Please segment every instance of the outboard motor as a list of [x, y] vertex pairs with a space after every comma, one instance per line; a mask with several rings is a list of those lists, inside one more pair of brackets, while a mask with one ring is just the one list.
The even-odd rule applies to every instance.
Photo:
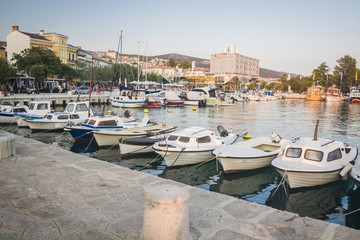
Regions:
[[225, 128], [221, 125], [218, 125], [217, 128], [218, 132], [219, 132], [221, 137], [227, 137], [229, 134]]
[[125, 110], [124, 115], [124, 117], [128, 118], [132, 115], [130, 115], [130, 110]]
[[274, 142], [278, 143], [283, 139], [276, 133], [274, 131], [271, 135], [273, 139]]

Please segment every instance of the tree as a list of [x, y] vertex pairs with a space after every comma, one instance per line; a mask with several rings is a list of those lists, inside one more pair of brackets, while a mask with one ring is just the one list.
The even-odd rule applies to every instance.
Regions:
[[67, 80], [73, 80], [73, 79], [78, 77], [78, 73], [77, 70], [72, 67], [65, 64], [61, 64], [61, 68], [59, 76], [61, 78], [65, 78]]
[[229, 85], [231, 86], [233, 90], [237, 90], [240, 89], [241, 82], [240, 79], [236, 76], [234, 77], [229, 81]]
[[327, 80], [325, 80], [329, 77], [327, 76], [330, 69], [326, 64], [326, 62], [323, 62], [318, 68], [313, 70], [313, 74], [315, 74], [315, 78], [314, 80], [318, 82], [318, 84], [322, 86], [326, 86], [327, 84]]
[[192, 67], [192, 64], [188, 61], [186, 60], [180, 63], [179, 64], [178, 66], [181, 68], [187, 69]]
[[355, 85], [355, 81], [356, 69], [357, 71], [356, 65], [357, 61], [353, 58], [348, 55], [345, 55], [345, 56], [337, 60], [338, 65], [336, 66], [335, 67], [335, 71], [334, 75], [338, 78], [340, 83], [340, 87], [343, 92], [349, 92], [351, 87]]
[[165, 65], [169, 67], [176, 67], [177, 65], [176, 60], [175, 62], [174, 58], [170, 58], [169, 60]]
[[4, 61], [6, 60], [2, 58], [0, 58], [0, 82], [7, 82], [9, 77], [14, 76], [16, 76], [16, 71]]
[[161, 83], [162, 77], [162, 76], [154, 72], [149, 72], [147, 76], [148, 81], [150, 81], [154, 82]]
[[24, 72], [29, 75], [35, 74], [39, 79], [36, 80], [42, 80], [46, 79], [50, 75], [59, 75], [61, 68], [61, 62], [59, 58], [49, 49], [41, 47], [32, 47], [34, 48], [22, 50], [20, 54], [15, 54], [12, 60], [15, 60], [14, 66], [16, 67], [18, 72]]

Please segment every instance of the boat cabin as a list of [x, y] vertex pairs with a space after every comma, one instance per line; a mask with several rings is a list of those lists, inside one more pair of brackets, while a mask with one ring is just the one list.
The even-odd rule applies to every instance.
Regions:
[[112, 116], [108, 115], [110, 116], [98, 116], [90, 117], [86, 119], [83, 125], [94, 127], [113, 127], [122, 126], [123, 124], [123, 122], [120, 117], [116, 116]]
[[53, 121], [59, 121], [61, 122], [65, 120], [79, 120], [80, 118], [81, 117], [77, 114], [68, 113], [64, 112], [57, 112], [55, 113], [51, 113], [44, 116], [44, 120], [45, 119]]
[[222, 142], [221, 140], [216, 138], [216, 136], [214, 132], [201, 127], [192, 127], [172, 133], [168, 136], [165, 142], [167, 143], [169, 147], [191, 147], [198, 148], [199, 146], [203, 147], [212, 145], [217, 144], [221, 144]]
[[51, 111], [51, 106], [50, 101], [32, 101], [30, 104], [28, 113], [30, 114], [43, 115], [44, 115]]
[[284, 152], [284, 160], [295, 161], [299, 160], [304, 161], [311, 161], [315, 164], [320, 162], [325, 163], [341, 160], [351, 151], [351, 148], [347, 148], [347, 146], [341, 142], [333, 140], [326, 139], [322, 139], [314, 140], [311, 138], [301, 138], [295, 142], [287, 147]]

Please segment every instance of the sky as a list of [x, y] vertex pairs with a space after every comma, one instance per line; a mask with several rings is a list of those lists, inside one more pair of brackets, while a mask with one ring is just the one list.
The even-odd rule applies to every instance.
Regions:
[[210, 59], [212, 54], [221, 53], [228, 45], [238, 45], [240, 54], [260, 60], [260, 67], [307, 76], [324, 61], [332, 69], [337, 65], [336, 61], [347, 54], [356, 59], [358, 69], [360, 64], [360, 0], [211, 0], [184, 0], [180, 1], [164, 0], [101, 0], [72, 0], [53, 1], [43, 0], [1, 0], [0, 9], [0, 41], [6, 41], [6, 35], [10, 33], [12, 25], [18, 25], [20, 31], [38, 34], [41, 28], [47, 32], [55, 32], [68, 36], [68, 43], [87, 50], [98, 51], [117, 50], [121, 30], [123, 30], [123, 54], [145, 54], [151, 56], [172, 53], [176, 53], [196, 57]]

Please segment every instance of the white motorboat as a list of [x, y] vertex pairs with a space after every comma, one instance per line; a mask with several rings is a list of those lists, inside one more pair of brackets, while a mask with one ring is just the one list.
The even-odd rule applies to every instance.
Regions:
[[116, 107], [129, 108], [140, 108], [144, 107], [145, 101], [145, 94], [138, 92], [134, 90], [123, 90], [121, 91], [120, 92], [120, 96], [114, 96], [110, 97], [110, 101], [112, 106]]
[[339, 102], [344, 100], [344, 98], [339, 88], [338, 88], [334, 85], [335, 86], [330, 87], [325, 94], [325, 101], [330, 102]]
[[[70, 122], [74, 124], [78, 124], [82, 122], [87, 118], [89, 111], [88, 102], [70, 102], [66, 107], [64, 112], [51, 112], [45, 115], [43, 119], [25, 119], [31, 129], [36, 131], [45, 130], [63, 130], [66, 125]], [[90, 115], [94, 115], [93, 114], [90, 108]]]
[[359, 189], [360, 187], [360, 159], [359, 159], [355, 161], [354, 160], [354, 165], [351, 170], [350, 175], [350, 176], [354, 181], [358, 187]]
[[9, 124], [16, 123], [16, 119], [19, 118], [15, 115], [18, 113], [25, 113], [27, 112], [29, 108], [25, 105], [19, 105], [15, 106], [9, 105], [3, 105], [1, 106], [0, 115], [0, 124]]
[[47, 114], [51, 111], [51, 105], [49, 100], [37, 100], [35, 101], [31, 101], [29, 108], [29, 110], [25, 113], [16, 113], [17, 116], [19, 116], [16, 120], [18, 127], [29, 127], [28, 122], [27, 124], [26, 119], [42, 119]]
[[155, 124], [153, 125], [145, 126], [133, 128], [126, 129], [122, 129], [102, 130], [93, 132], [93, 134], [99, 147], [109, 146], [113, 146], [118, 144], [120, 138], [126, 139], [127, 138], [144, 137], [148, 137], [156, 135], [159, 135], [175, 131], [176, 127], [177, 126], [165, 124]]
[[168, 167], [196, 164], [199, 163], [209, 161], [216, 157], [212, 155], [212, 151], [217, 148], [226, 145], [234, 144], [238, 139], [240, 135], [232, 133], [229, 134], [222, 126], [217, 126], [221, 136], [216, 136], [214, 132], [201, 127], [191, 127], [171, 133], [164, 141], [156, 142], [153, 146], [154, 151], [163, 157]]
[[184, 102], [184, 105], [189, 105], [193, 106], [195, 105], [200, 106], [204, 106], [206, 105], [206, 101], [205, 97], [204, 92], [194, 91], [188, 91], [186, 92], [184, 91], [179, 94], [179, 98]]
[[272, 139], [268, 137], [261, 137], [245, 141], [235, 143], [231, 145], [220, 147], [214, 150], [213, 153], [223, 166], [224, 171], [226, 174], [236, 172], [256, 169], [265, 167], [270, 166], [271, 162], [279, 153], [290, 141], [286, 139], [282, 139], [280, 136], [275, 133], [272, 133]]
[[306, 137], [297, 139], [288, 145], [286, 147], [282, 154], [280, 153], [278, 157], [274, 159], [271, 163], [289, 184], [290, 188], [294, 188], [309, 187], [326, 184], [338, 180], [347, 173], [340, 173], [348, 163], [356, 159], [358, 153], [358, 149], [347, 145], [342, 142], [328, 139], [317, 138], [317, 132], [318, 124], [317, 122], [314, 138]]
[[153, 125], [146, 116], [145, 116], [140, 123], [136, 118], [132, 117], [128, 114], [128, 110], [126, 110], [123, 118], [119, 116], [113, 115], [108, 115], [92, 116], [86, 119], [85, 119], [84, 123], [77, 125], [70, 124], [65, 127], [64, 130], [69, 132], [76, 141], [89, 141], [93, 139], [93, 133], [97, 131], [104, 130], [125, 129], [129, 128], [144, 127], [148, 125]]

